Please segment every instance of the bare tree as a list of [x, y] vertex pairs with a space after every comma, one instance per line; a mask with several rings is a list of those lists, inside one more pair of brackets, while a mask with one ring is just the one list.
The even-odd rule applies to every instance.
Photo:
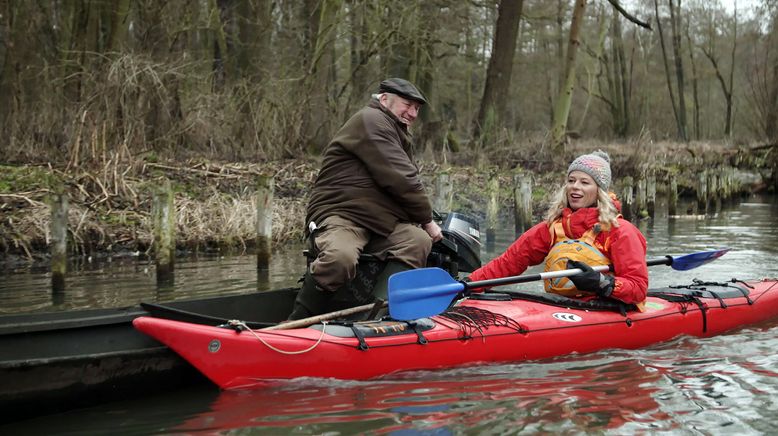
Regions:
[[694, 56], [694, 45], [691, 38], [691, 33], [689, 29], [690, 25], [687, 21], [686, 31], [685, 33], [687, 40], [687, 44], [689, 48], [689, 57], [692, 74], [691, 82], [692, 80], [693, 106], [693, 138], [699, 140], [701, 135], [700, 128], [700, 111], [698, 77], [695, 59]]
[[[765, 113], [765, 132], [767, 139], [773, 143], [778, 149], [778, 55], [773, 53], [771, 78], [767, 84], [768, 92], [767, 107]], [[778, 5], [774, 5], [771, 27], [771, 32], [767, 37], [768, 45], [774, 48], [778, 42]], [[778, 170], [774, 165], [775, 178], [775, 183], [778, 184]], [[776, 161], [778, 161], [778, 153], [773, 153]]]
[[498, 16], [495, 26], [495, 36], [493, 41], [491, 54], [487, 71], [483, 97], [480, 106], [477, 121], [474, 127], [473, 135], [476, 139], [485, 132], [502, 125], [505, 117], [505, 111], [511, 80], [513, 65], [513, 61], [516, 49], [516, 39], [524, 0], [501, 0], [498, 9]]
[[677, 10], [673, 0], [668, 0], [671, 22], [672, 42], [675, 64], [675, 69], [678, 93], [678, 112], [681, 140], [688, 141], [688, 127], [686, 116], [686, 111], [684, 71], [682, 59], [681, 36], [681, 0], [678, 0]]
[[564, 79], [560, 93], [555, 105], [553, 123], [551, 129], [551, 138], [554, 148], [558, 148], [563, 145], [566, 137], [566, 129], [568, 117], [570, 109], [575, 82], [575, 64], [578, 46], [580, 45], [579, 36], [587, 0], [576, 0], [571, 23], [564, 71], [563, 75]]
[[[586, 5], [586, 0], [576, 0], [572, 16], [564, 72], [564, 85], [560, 90], [558, 98], [554, 106], [554, 114], [551, 129], [551, 136], [552, 146], [557, 149], [563, 146], [565, 142], [567, 125], [575, 82], [576, 70], [575, 66], [577, 50], [580, 44], [580, 33]], [[649, 25], [639, 20], [625, 11], [616, 0], [608, 0], [616, 10], [631, 21], [643, 27], [650, 29]], [[619, 85], [618, 96], [619, 104], [623, 111], [628, 105], [628, 94], [626, 86], [623, 82]], [[617, 48], [615, 59], [618, 68], [621, 73], [621, 81], [626, 77], [626, 71], [623, 50], [619, 54]]]

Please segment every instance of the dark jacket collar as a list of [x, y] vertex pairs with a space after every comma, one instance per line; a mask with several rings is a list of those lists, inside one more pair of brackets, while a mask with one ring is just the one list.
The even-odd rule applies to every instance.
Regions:
[[368, 103], [368, 107], [375, 108], [379, 109], [390, 117], [401, 129], [406, 135], [411, 136], [411, 135], [408, 129], [408, 125], [404, 123], [393, 113], [381, 104], [377, 98], [371, 98], [370, 102]]

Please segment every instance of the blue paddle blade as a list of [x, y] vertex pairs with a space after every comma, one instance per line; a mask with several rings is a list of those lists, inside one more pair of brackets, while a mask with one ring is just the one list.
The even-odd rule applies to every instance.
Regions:
[[693, 269], [719, 258], [728, 252], [731, 248], [726, 248], [717, 250], [700, 252], [674, 257], [671, 266], [674, 270], [683, 271]]
[[388, 280], [388, 298], [389, 312], [391, 317], [398, 320], [409, 320], [432, 316], [440, 313], [448, 307], [454, 297], [465, 289], [464, 284], [452, 278], [445, 270], [438, 268], [423, 268], [394, 273]]

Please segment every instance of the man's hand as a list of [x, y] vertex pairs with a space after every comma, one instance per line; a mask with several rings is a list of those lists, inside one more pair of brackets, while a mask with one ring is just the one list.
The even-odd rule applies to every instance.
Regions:
[[441, 232], [441, 229], [438, 224], [434, 221], [430, 221], [422, 226], [423, 228], [433, 240], [433, 243], [442, 240], [443, 236]]

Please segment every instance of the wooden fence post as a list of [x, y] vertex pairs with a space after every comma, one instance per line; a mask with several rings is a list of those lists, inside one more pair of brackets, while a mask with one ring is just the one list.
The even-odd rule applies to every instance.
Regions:
[[520, 171], [514, 175], [514, 208], [515, 230], [515, 236], [517, 237], [528, 229], [533, 225], [532, 220], [532, 174]]
[[697, 195], [697, 212], [701, 215], [706, 215], [708, 206], [707, 200], [708, 196], [707, 191], [707, 176], [706, 171], [702, 170], [699, 174], [697, 182], [696, 197]]
[[260, 176], [257, 181], [256, 194], [256, 238], [257, 270], [267, 270], [271, 258], [272, 236], [272, 213], [274, 197], [274, 178], [271, 176]]
[[499, 178], [496, 172], [489, 174], [488, 186], [489, 200], [487, 208], [487, 219], [486, 242], [487, 251], [493, 251], [495, 246], [495, 235], [498, 217], [499, 208], [498, 204], [499, 198]]
[[668, 216], [671, 217], [677, 216], [678, 191], [677, 184], [677, 177], [674, 173], [669, 176], [668, 191]]
[[434, 209], [439, 212], [449, 212], [452, 206], [453, 186], [450, 175], [449, 170], [443, 170], [436, 176], [435, 183], [435, 188]]
[[635, 210], [635, 215], [640, 218], [645, 218], [647, 213], [647, 208], [646, 181], [645, 177], [642, 175], [638, 177], [636, 189]]
[[632, 221], [633, 217], [633, 193], [634, 189], [633, 184], [633, 177], [628, 176], [623, 179], [622, 184], [622, 192], [621, 196], [622, 202], [622, 214], [627, 221]]
[[708, 189], [709, 199], [708, 203], [714, 214], [719, 212], [721, 208], [721, 191], [720, 193], [721, 186], [719, 173], [718, 169], [714, 171], [710, 171], [708, 175]]
[[174, 196], [170, 180], [166, 179], [155, 189], [153, 200], [153, 214], [154, 236], [156, 275], [158, 284], [168, 284], [174, 279], [175, 249], [175, 217]]
[[647, 176], [646, 185], [647, 206], [648, 216], [653, 220], [655, 215], [656, 191], [656, 176], [654, 172], [652, 172]]
[[55, 293], [64, 291], [65, 287], [65, 279], [67, 271], [67, 249], [68, 217], [69, 201], [63, 187], [59, 186], [55, 191], [51, 198], [50, 235], [51, 233], [51, 259], [52, 289]]

